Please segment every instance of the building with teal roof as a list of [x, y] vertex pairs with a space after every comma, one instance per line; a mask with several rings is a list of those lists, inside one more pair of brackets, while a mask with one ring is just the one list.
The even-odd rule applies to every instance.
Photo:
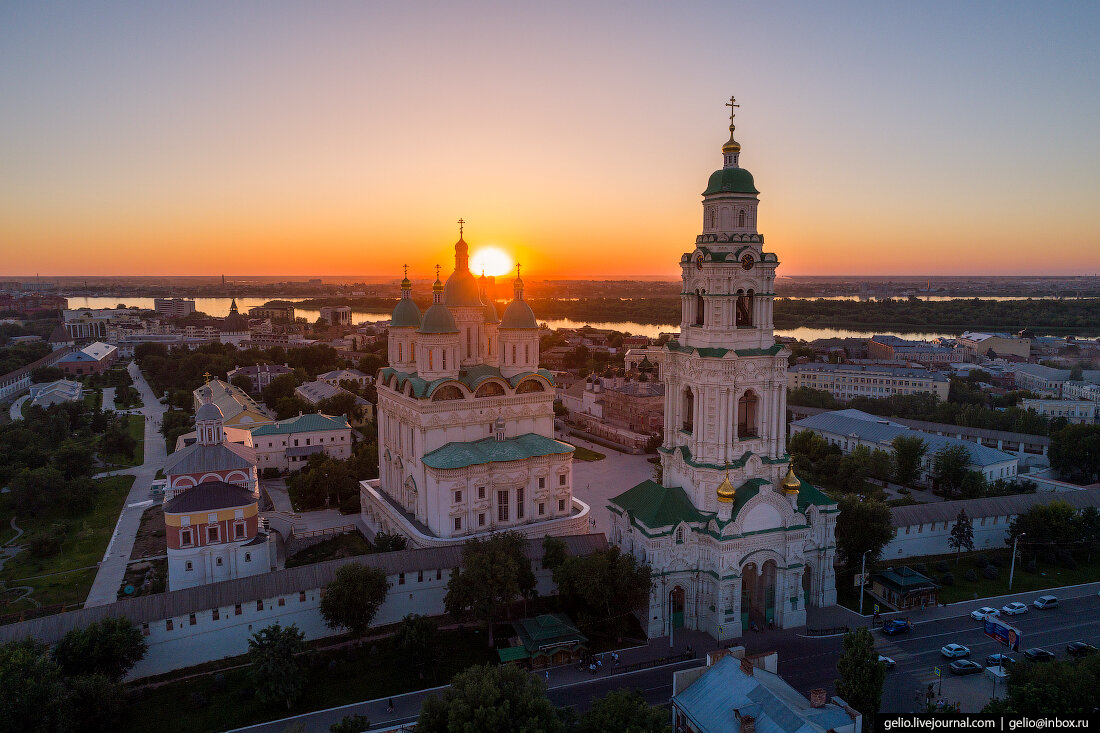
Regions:
[[735, 138], [732, 113], [729, 139], [722, 148], [723, 167], [711, 175], [702, 200], [703, 226], [692, 250], [680, 256], [682, 308], [680, 334], [662, 347], [660, 379], [666, 388], [659, 479], [644, 481], [615, 495], [609, 502], [611, 541], [652, 567], [656, 581], [643, 623], [651, 636], [665, 636], [679, 627], [702, 630], [716, 637], [736, 638], [749, 628], [790, 628], [805, 624], [807, 607], [836, 604], [834, 572], [836, 501], [793, 474], [786, 450], [786, 370], [789, 351], [774, 339], [772, 308], [777, 257], [766, 250], [757, 227], [758, 193], [751, 174], [739, 166], [741, 147]]
[[254, 428], [251, 432], [260, 471], [271, 467], [282, 472], [301, 470], [306, 464], [311, 455], [322, 452], [335, 459], [344, 460], [351, 457], [354, 446], [352, 430], [345, 415], [334, 416], [317, 413], [311, 413], [276, 421]]
[[412, 284], [407, 277], [401, 283], [402, 297], [394, 311], [389, 331], [388, 364], [376, 374], [379, 479], [362, 483], [361, 500], [363, 522], [370, 530], [401, 533], [415, 546], [454, 544], [497, 530], [514, 529], [535, 536], [587, 533], [589, 507], [572, 495], [572, 446], [554, 439], [554, 381], [550, 372], [539, 368], [539, 326], [525, 298], [518, 264], [512, 299], [499, 318], [484, 275], [478, 278], [469, 271], [469, 248], [461, 232], [455, 247], [455, 270], [444, 283], [437, 269], [430, 306], [422, 315], [411, 299]]

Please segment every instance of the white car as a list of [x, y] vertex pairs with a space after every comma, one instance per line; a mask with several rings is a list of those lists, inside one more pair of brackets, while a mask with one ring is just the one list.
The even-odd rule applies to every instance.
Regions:
[[962, 658], [970, 655], [970, 651], [968, 647], [958, 644], [949, 644], [941, 647], [941, 654], [947, 658]]
[[884, 664], [887, 670], [892, 670], [896, 666], [896, 662], [892, 658], [882, 655], [878, 655], [878, 661]]
[[1012, 602], [1002, 607], [1001, 611], [1007, 615], [1015, 615], [1027, 613], [1028, 609], [1026, 604], [1019, 602]]
[[1001, 614], [997, 609], [990, 607], [982, 607], [973, 611], [972, 611], [970, 615], [974, 620], [983, 621], [987, 618], [996, 618]]

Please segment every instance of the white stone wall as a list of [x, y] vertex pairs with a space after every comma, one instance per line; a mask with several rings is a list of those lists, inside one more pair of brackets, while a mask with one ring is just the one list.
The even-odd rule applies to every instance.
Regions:
[[256, 450], [259, 470], [271, 467], [284, 471], [300, 468], [304, 462], [291, 465], [286, 452], [289, 448], [322, 445], [326, 454], [336, 459], [343, 460], [349, 458], [352, 453], [351, 428], [342, 429], [300, 432], [299, 433], [258, 436], [253, 437]]
[[[954, 520], [947, 522], [936, 522], [897, 528], [894, 538], [886, 545], [881, 556], [882, 561], [905, 558], [952, 553], [956, 551], [948, 544], [951, 529], [954, 525]], [[1002, 516], [973, 519], [974, 551], [1004, 547], [1012, 516]]]
[[190, 548], [168, 549], [168, 589], [174, 591], [211, 583], [254, 575], [271, 571], [268, 544], [248, 545], [242, 542], [213, 544]]

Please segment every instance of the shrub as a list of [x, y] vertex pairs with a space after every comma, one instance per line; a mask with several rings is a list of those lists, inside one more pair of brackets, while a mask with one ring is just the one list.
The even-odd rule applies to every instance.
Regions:
[[60, 550], [61, 546], [61, 542], [59, 538], [51, 533], [48, 533], [32, 538], [28, 544], [30, 553], [35, 557], [40, 558], [46, 558], [57, 554]]
[[998, 568], [1002, 567], [1002, 562], [995, 557], [989, 557], [987, 562], [990, 566]]
[[277, 479], [279, 476], [279, 469], [275, 467], [267, 467], [262, 470], [261, 474], [261, 478], [266, 480]]
[[1062, 550], [1058, 552], [1058, 564], [1067, 569], [1076, 569], [1077, 564], [1071, 552], [1067, 550]]
[[953, 586], [955, 582], [954, 574], [947, 572], [941, 576], [940, 581], [943, 585], [949, 586]]
[[983, 556], [979, 555], [974, 558], [973, 561], [974, 566], [979, 569], [983, 569], [987, 567], [988, 563], [987, 559]]
[[1037, 572], [1037, 561], [1033, 558], [1028, 561], [1025, 567], [1028, 572], [1033, 573]]
[[997, 566], [987, 565], [984, 569], [982, 573], [983, 577], [989, 580], [994, 580], [998, 577], [999, 573]]
[[936, 571], [943, 573], [949, 571], [949, 566], [946, 560], [941, 560], [936, 562], [935, 567]]
[[978, 580], [978, 575], [976, 570], [972, 568], [966, 571], [965, 576], [966, 581], [970, 582], [974, 582]]

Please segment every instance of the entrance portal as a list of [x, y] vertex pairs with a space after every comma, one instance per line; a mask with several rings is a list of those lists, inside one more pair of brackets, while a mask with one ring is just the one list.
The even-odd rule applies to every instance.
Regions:
[[681, 587], [677, 586], [671, 591], [669, 600], [670, 608], [670, 616], [672, 628], [683, 628], [684, 624], [685, 590]]

